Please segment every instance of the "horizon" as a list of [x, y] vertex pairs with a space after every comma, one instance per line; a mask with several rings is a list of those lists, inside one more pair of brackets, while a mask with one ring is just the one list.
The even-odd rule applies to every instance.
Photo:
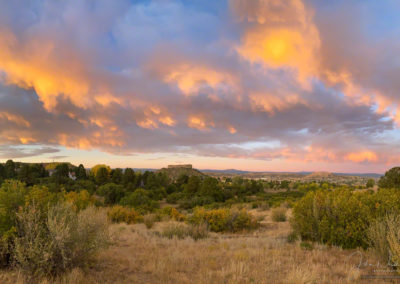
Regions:
[[[190, 163], [194, 169], [201, 171], [234, 171], [254, 173], [322, 173], [327, 172], [325, 173], [344, 174], [375, 174], [384, 175], [385, 172], [341, 172], [318, 170], [319, 171], [304, 171], [306, 170], [298, 171], [285, 171], [263, 170], [249, 170], [237, 168], [199, 168]], [[158, 170], [164, 168], [166, 168], [171, 165], [186, 165], [182, 163], [176, 164], [168, 164], [158, 167], [141, 167], [131, 166], [111, 167], [112, 170], [118, 168], [125, 169], [130, 168], [136, 170]], [[45, 164], [58, 163], [60, 164], [65, 163], [69, 163], [74, 166], [78, 166], [81, 164], [86, 168], [84, 169], [90, 169], [97, 165], [93, 165], [89, 167], [82, 163], [76, 163], [72, 163], [68, 161], [50, 161], [46, 162], [40, 161], [28, 162], [24, 162], [16, 160], [12, 160], [16, 163], [32, 163]], [[0, 163], [4, 164], [7, 160], [1, 161], [0, 159]]]
[[169, 164], [193, 164], [194, 168], [221, 170], [233, 169], [254, 172], [290, 172], [383, 173], [400, 163], [400, 56], [400, 4], [395, 1], [338, 1], [327, 3], [314, 0], [266, 1], [226, 0], [215, 2], [172, 0], [62, 1], [34, 0], [30, 1], [3, 1], [0, 13], [0, 163], [9, 160], [37, 163], [67, 161], [90, 168], [97, 164], [106, 164], [114, 168], [160, 168]]

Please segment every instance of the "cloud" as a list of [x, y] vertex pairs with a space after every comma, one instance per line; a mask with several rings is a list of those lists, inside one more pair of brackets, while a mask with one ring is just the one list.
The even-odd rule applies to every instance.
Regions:
[[0, 157], [4, 159], [11, 159], [22, 158], [38, 156], [45, 154], [51, 153], [55, 153], [59, 152], [59, 149], [51, 147], [45, 147], [27, 148], [19, 146], [0, 145]]
[[[398, 63], [394, 60], [399, 41], [386, 34], [383, 41], [363, 34], [364, 24], [342, 10], [357, 8], [343, 2], [325, 11], [316, 1], [293, 0], [285, 2], [273, 0], [242, 1], [234, 0], [214, 4], [194, 1], [190, 3], [182, 1], [77, 1], [44, 1], [4, 2], [0, 15], [0, 145], [17, 155], [32, 155], [26, 148], [16, 149], [14, 145], [45, 145], [51, 149], [60, 146], [82, 149], [94, 149], [117, 154], [168, 152], [217, 157], [235, 157], [267, 160], [348, 162], [357, 163], [395, 163], [399, 160], [397, 120]], [[339, 14], [340, 21], [334, 20]]]

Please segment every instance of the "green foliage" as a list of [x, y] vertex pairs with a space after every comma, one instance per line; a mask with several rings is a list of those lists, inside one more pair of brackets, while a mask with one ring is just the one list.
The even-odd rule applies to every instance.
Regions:
[[123, 186], [112, 183], [107, 183], [107, 184], [100, 186], [97, 191], [97, 194], [103, 197], [104, 197], [104, 202], [106, 205], [110, 205], [117, 204], [124, 197], [125, 193]]
[[387, 171], [383, 177], [381, 177], [378, 184], [380, 188], [394, 188], [399, 189], [400, 187], [400, 167], [394, 167]]
[[123, 175], [122, 169], [118, 168], [111, 171], [111, 181], [116, 184], [120, 184], [122, 183]]
[[100, 167], [96, 172], [95, 176], [95, 180], [97, 184], [102, 185], [108, 182], [110, 178], [109, 174], [109, 170], [108, 169], [104, 167]]
[[312, 243], [303, 241], [303, 242], [300, 243], [300, 247], [305, 250], [313, 250], [313, 248], [314, 248]]
[[292, 225], [295, 232], [299, 234], [303, 240], [317, 241], [331, 245], [337, 245], [345, 248], [368, 247], [367, 232], [371, 222], [389, 212], [400, 212], [400, 194], [395, 190], [381, 190], [376, 193], [372, 192], [355, 192], [345, 189], [338, 189], [333, 191], [321, 190], [310, 192], [294, 206], [293, 211]]
[[148, 192], [145, 190], [140, 188], [121, 199], [120, 204], [124, 206], [135, 207], [151, 206], [151, 200], [148, 195]]
[[373, 179], [368, 179], [367, 183], [366, 184], [366, 188], [371, 188], [375, 186], [375, 180]]
[[77, 180], [83, 180], [87, 179], [87, 175], [86, 170], [82, 164], [80, 164], [75, 170], [75, 176]]
[[2, 236], [7, 232], [11, 230], [16, 223], [16, 217], [15, 213], [22, 207], [25, 205], [25, 198], [28, 192], [24, 184], [18, 181], [12, 180], [8, 180], [3, 183], [0, 189], [0, 236]]
[[7, 160], [9, 161], [6, 161], [4, 168], [5, 179], [12, 179], [16, 177], [17, 176], [16, 171], [16, 167], [15, 163], [11, 160]]

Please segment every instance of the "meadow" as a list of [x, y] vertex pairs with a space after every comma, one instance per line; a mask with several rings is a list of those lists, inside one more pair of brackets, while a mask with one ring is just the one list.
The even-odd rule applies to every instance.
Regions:
[[1, 181], [0, 192], [0, 247], [0, 283], [366, 283], [377, 277], [378, 282], [395, 280], [398, 275], [397, 264], [400, 260], [400, 199], [399, 168], [390, 169], [377, 185], [373, 179], [361, 186], [320, 181], [278, 181], [254, 180], [237, 177], [223, 179], [200, 175], [185, 174], [172, 177], [166, 172], [135, 172], [130, 169], [120, 170], [101, 165], [90, 170], [66, 164], [50, 165], [54, 170], [41, 165], [18, 164], [8, 161], [0, 170]]

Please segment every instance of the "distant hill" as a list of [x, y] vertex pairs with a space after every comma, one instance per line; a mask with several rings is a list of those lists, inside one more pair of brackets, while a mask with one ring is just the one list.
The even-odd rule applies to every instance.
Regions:
[[161, 168], [158, 172], [166, 173], [168, 177], [169, 177], [173, 180], [175, 180], [180, 176], [183, 174], [187, 175], [188, 176], [197, 176], [201, 177], [205, 176], [205, 174], [196, 169], [184, 167], [174, 166], [176, 167]]
[[332, 173], [328, 172], [314, 172], [305, 176], [306, 179], [319, 179], [334, 178], [336, 175]]

